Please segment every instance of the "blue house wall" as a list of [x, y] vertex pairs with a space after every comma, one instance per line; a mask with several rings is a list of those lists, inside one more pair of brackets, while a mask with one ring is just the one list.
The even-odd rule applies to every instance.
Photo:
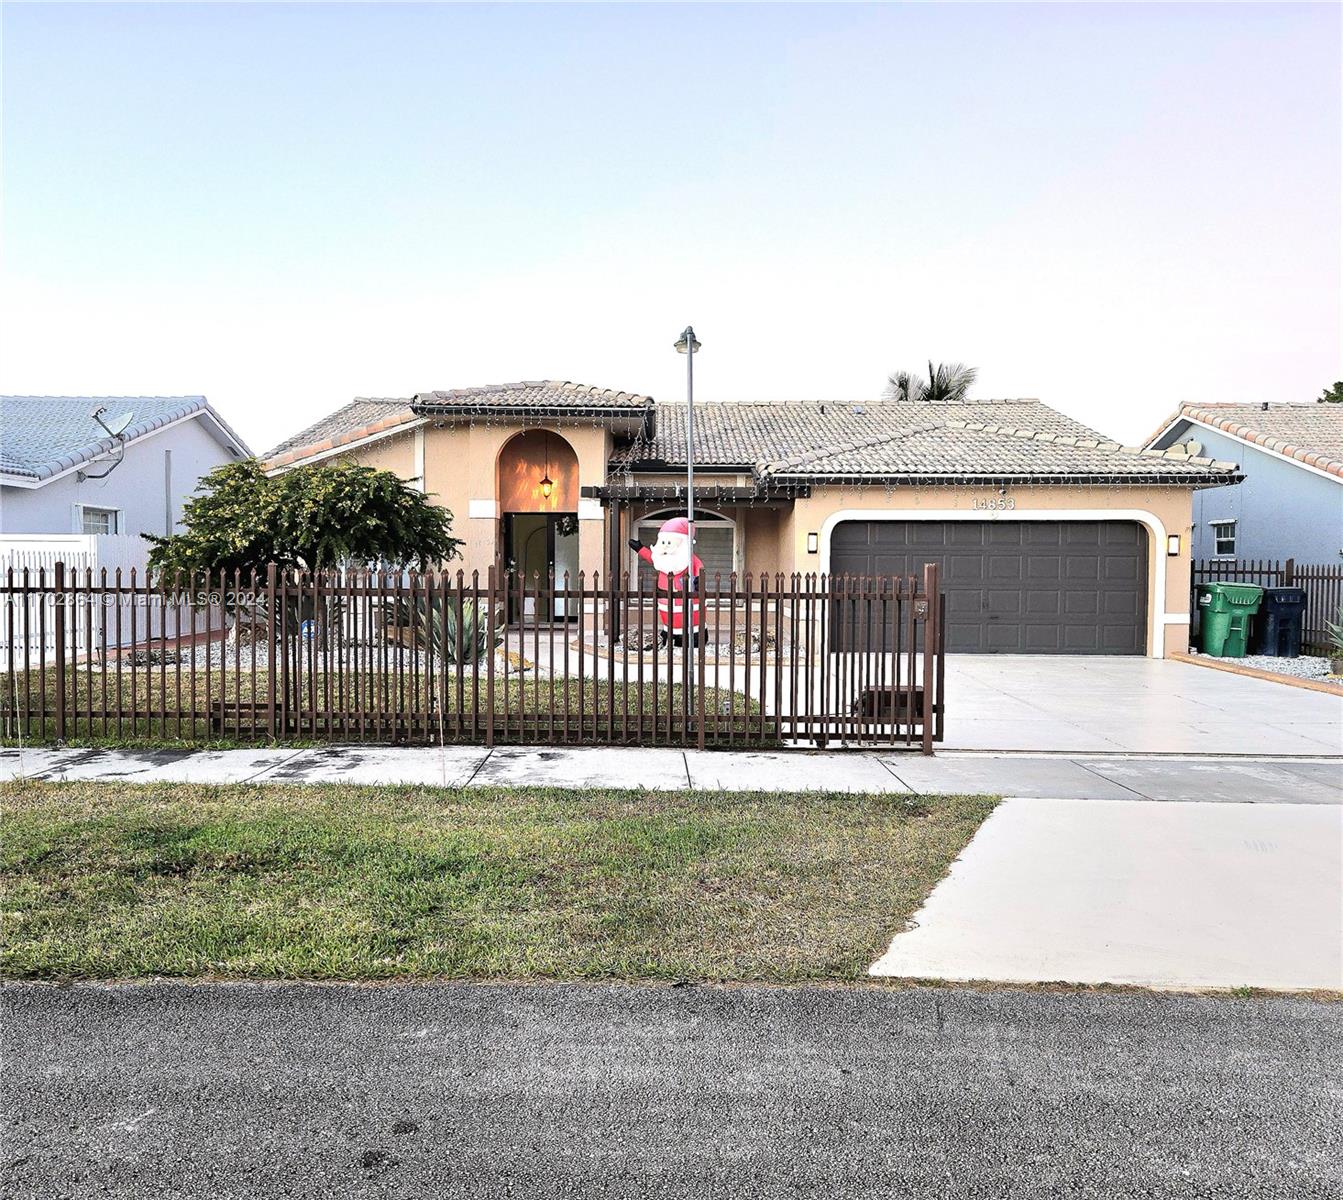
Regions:
[[1299, 563], [1338, 563], [1343, 552], [1343, 480], [1322, 475], [1222, 433], [1181, 421], [1155, 445], [1162, 448], [1193, 438], [1204, 446], [1202, 453], [1221, 460], [1238, 462], [1246, 478], [1242, 484], [1201, 490], [1194, 493], [1192, 550], [1195, 560], [1216, 558], [1211, 523], [1226, 520], [1237, 521], [1235, 558], [1295, 559]]

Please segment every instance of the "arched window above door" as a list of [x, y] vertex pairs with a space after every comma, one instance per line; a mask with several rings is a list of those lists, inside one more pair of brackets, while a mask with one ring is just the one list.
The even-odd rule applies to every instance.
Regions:
[[515, 435], [500, 449], [497, 466], [497, 479], [500, 513], [572, 513], [577, 511], [579, 498], [579, 477], [577, 456], [568, 441], [561, 434], [545, 429], [530, 429]]

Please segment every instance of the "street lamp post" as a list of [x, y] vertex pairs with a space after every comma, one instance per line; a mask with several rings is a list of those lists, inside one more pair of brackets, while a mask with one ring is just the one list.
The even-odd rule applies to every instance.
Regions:
[[685, 430], [687, 457], [687, 519], [690, 530], [692, 562], [695, 542], [694, 509], [694, 421], [693, 394], [693, 361], [695, 352], [702, 348], [695, 336], [693, 327], [687, 326], [675, 344], [676, 351], [687, 356], [687, 400]]
[[[683, 697], [683, 713], [684, 727], [688, 730], [694, 709], [693, 699], [693, 648], [697, 639], [693, 591], [698, 595], [698, 586], [695, 576], [694, 468], [695, 452], [694, 439], [693, 366], [694, 354], [702, 348], [694, 333], [693, 327], [688, 325], [675, 344], [675, 349], [687, 357], [687, 398], [685, 431], [687, 466], [687, 487], [686, 502], [690, 559], [682, 605]], [[669, 597], [671, 610], [675, 609], [675, 597]]]

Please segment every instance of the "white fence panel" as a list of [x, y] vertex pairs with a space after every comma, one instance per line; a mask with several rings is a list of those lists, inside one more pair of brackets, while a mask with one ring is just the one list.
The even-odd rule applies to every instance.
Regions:
[[[115, 586], [118, 569], [122, 586], [129, 588], [134, 570], [136, 587], [145, 587], [150, 544], [137, 535], [0, 535], [0, 579], [6, 588], [22, 589], [26, 576], [29, 587], [51, 587], [57, 563], [65, 563], [70, 602], [66, 607], [66, 655], [77, 660], [102, 656], [104, 646], [111, 652], [130, 645], [133, 608], [137, 643], [177, 639], [206, 629], [204, 608], [194, 614], [183, 604], [179, 628], [177, 604], [159, 605], [150, 597], [124, 597], [120, 604], [82, 595], [84, 585], [101, 586], [105, 570], [107, 586]], [[52, 597], [24, 596], [11, 591], [6, 593], [7, 611], [0, 613], [0, 663], [21, 662], [53, 661], [55, 651], [55, 616]], [[217, 607], [212, 611], [212, 627], [221, 627]], [[119, 645], [116, 632], [118, 606], [121, 612]]]

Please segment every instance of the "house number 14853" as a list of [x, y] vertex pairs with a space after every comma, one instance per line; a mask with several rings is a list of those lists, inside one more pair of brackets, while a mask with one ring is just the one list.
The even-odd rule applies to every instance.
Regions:
[[977, 510], [1011, 510], [1015, 508], [1015, 499], [1011, 497], [991, 497], [989, 498], [977, 498], [972, 501], [972, 509]]

